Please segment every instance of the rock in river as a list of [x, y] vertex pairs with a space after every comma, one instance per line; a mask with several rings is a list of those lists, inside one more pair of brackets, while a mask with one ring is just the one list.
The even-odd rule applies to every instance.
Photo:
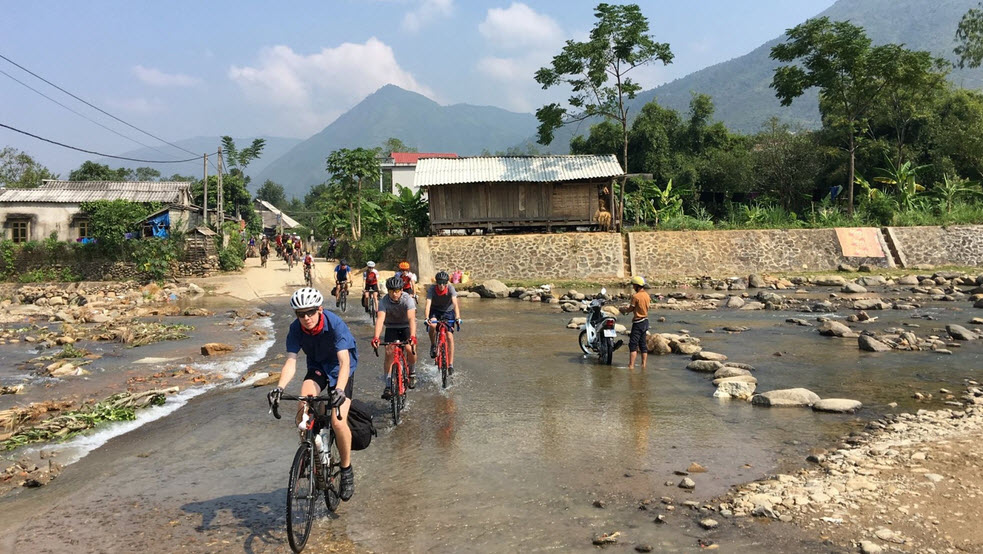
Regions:
[[761, 406], [774, 407], [803, 407], [810, 406], [819, 401], [820, 397], [810, 390], [803, 388], [795, 388], [791, 389], [782, 389], [770, 391], [755, 395], [752, 399], [752, 404]]
[[946, 329], [950, 336], [957, 340], [967, 341], [974, 340], [978, 337], [974, 332], [959, 325], [952, 324], [946, 325]]
[[862, 403], [858, 401], [849, 399], [843, 399], [831, 398], [829, 399], [822, 399], [814, 403], [812, 407], [814, 411], [840, 413], [852, 413], [858, 410], [862, 407]]

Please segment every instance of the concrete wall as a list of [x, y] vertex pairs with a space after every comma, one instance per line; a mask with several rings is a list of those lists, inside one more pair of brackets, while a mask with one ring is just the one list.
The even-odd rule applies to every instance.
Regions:
[[[755, 272], [794, 272], [835, 270], [841, 262], [852, 265], [867, 264], [882, 267], [889, 267], [889, 254], [882, 258], [844, 257], [834, 229], [694, 231], [671, 231], [629, 233], [632, 274], [655, 278], [664, 278], [707, 275], [717, 277], [744, 275]], [[881, 251], [888, 252], [883, 243]]]
[[[621, 235], [616, 233], [565, 233], [559, 234], [498, 235], [484, 236], [427, 236], [416, 248], [416, 255], [421, 258], [415, 266], [420, 268], [420, 282], [429, 282], [433, 275], [423, 274], [423, 268], [451, 271], [459, 269], [470, 272], [473, 279], [480, 280], [493, 278], [501, 280], [532, 279], [601, 279], [624, 278], [625, 263]], [[421, 259], [429, 257], [429, 265]]]
[[932, 227], [890, 227], [891, 234], [895, 237], [896, 244], [907, 266], [930, 264], [938, 266], [943, 265], [983, 266], [983, 225], [968, 225], [964, 226]]
[[58, 240], [67, 241], [72, 241], [79, 237], [79, 229], [73, 225], [73, 216], [80, 211], [78, 204], [59, 204], [47, 205], [9, 203], [0, 208], [0, 221], [3, 225], [3, 238], [10, 239], [11, 233], [8, 222], [12, 219], [19, 219], [25, 215], [30, 222], [29, 227], [29, 240], [42, 240], [48, 238], [52, 232], [57, 233]]

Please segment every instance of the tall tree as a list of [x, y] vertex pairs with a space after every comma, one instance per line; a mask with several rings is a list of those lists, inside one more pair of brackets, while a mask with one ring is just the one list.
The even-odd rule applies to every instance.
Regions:
[[357, 241], [361, 238], [362, 230], [362, 215], [364, 199], [363, 188], [366, 183], [371, 184], [378, 182], [380, 174], [380, 168], [378, 158], [379, 149], [367, 149], [359, 147], [355, 149], [342, 149], [332, 152], [327, 159], [327, 171], [332, 174], [332, 184], [346, 193], [346, 203], [349, 209], [352, 238]]
[[150, 167], [138, 167], [134, 172], [134, 176], [136, 181], [159, 181], [161, 177], [161, 173], [160, 171]]
[[239, 150], [230, 136], [222, 136], [221, 141], [226, 163], [231, 173], [236, 170], [242, 175], [246, 184], [249, 184], [249, 178], [245, 176], [245, 171], [248, 165], [254, 160], [260, 158], [265, 145], [265, 139], [260, 138], [254, 139], [250, 146]]
[[285, 190], [283, 186], [274, 182], [271, 180], [266, 180], [257, 193], [257, 198], [268, 202], [278, 208], [282, 209], [286, 202]]
[[408, 146], [399, 138], [391, 137], [384, 141], [381, 147], [382, 149], [382, 154], [388, 157], [394, 152], [417, 152], [416, 148]]
[[822, 163], [822, 153], [812, 134], [791, 128], [776, 117], [771, 117], [762, 130], [755, 138], [755, 145], [751, 152], [757, 189], [763, 191], [770, 200], [776, 201], [788, 211], [794, 211], [811, 201], [816, 176], [820, 171]]
[[9, 188], [34, 188], [41, 185], [44, 179], [58, 179], [58, 175], [54, 174], [47, 168], [37, 162], [29, 155], [12, 147], [5, 147], [0, 152], [0, 185]]
[[[545, 89], [564, 83], [571, 85], [572, 95], [567, 99], [572, 111], [555, 102], [539, 108], [535, 114], [540, 123], [538, 130], [538, 142], [545, 145], [552, 142], [554, 131], [563, 125], [593, 117], [600, 117], [616, 121], [621, 127], [622, 159], [626, 173], [628, 166], [628, 107], [625, 101], [635, 97], [642, 87], [627, 75], [632, 69], [658, 61], [668, 65], [674, 58], [668, 43], [657, 43], [648, 33], [650, 25], [637, 4], [615, 5], [601, 3], [595, 9], [596, 22], [586, 42], [568, 40], [560, 54], [554, 56], [551, 66], [538, 69], [534, 78]], [[624, 186], [622, 187], [619, 223], [623, 214]]]
[[70, 172], [69, 177], [69, 181], [128, 181], [132, 176], [132, 171], [126, 168], [111, 169], [108, 165], [100, 164], [90, 161], [86, 161], [77, 169]]
[[779, 61], [796, 63], [777, 67], [771, 85], [783, 106], [788, 106], [808, 89], [815, 87], [820, 88], [820, 109], [825, 126], [838, 129], [845, 138], [849, 161], [847, 181], [849, 215], [853, 214], [855, 163], [858, 135], [866, 125], [871, 109], [878, 101], [889, 80], [885, 78], [885, 69], [896, 51], [895, 45], [873, 47], [863, 28], [844, 21], [832, 22], [826, 17], [811, 19], [787, 31], [787, 41], [772, 48], [770, 57]]
[[969, 10], [962, 17], [956, 32], [957, 45], [954, 49], [954, 53], [959, 57], [958, 65], [961, 69], [965, 67], [978, 68], [983, 62], [983, 1], [977, 7]]

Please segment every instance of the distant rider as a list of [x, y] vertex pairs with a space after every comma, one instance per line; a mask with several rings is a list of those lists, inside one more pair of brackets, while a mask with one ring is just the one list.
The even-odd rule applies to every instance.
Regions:
[[[307, 362], [307, 371], [299, 393], [303, 396], [318, 396], [326, 390], [331, 398], [330, 408], [339, 408], [342, 420], [331, 416], [330, 421], [336, 437], [341, 466], [340, 481], [340, 496], [342, 500], [348, 501], [354, 493], [354, 474], [351, 465], [351, 434], [347, 420], [353, 389], [353, 377], [357, 364], [357, 350], [355, 341], [347, 325], [334, 313], [322, 309], [323, 297], [316, 289], [305, 287], [295, 291], [289, 302], [297, 318], [290, 326], [286, 338], [287, 357], [283, 365], [277, 387], [270, 392], [269, 397], [278, 401], [280, 396], [295, 374], [298, 354], [303, 349]], [[300, 423], [306, 408], [305, 403], [298, 403], [296, 422]]]
[[[430, 358], [436, 358], [437, 321], [453, 319], [459, 327], [461, 320], [458, 296], [454, 286], [449, 284], [449, 274], [441, 270], [435, 277], [436, 284], [427, 290], [425, 305], [425, 311], [427, 318], [428, 331], [431, 343], [430, 352]], [[448, 326], [447, 342], [448, 346], [447, 358], [448, 368], [448, 373], [453, 373], [454, 347], [454, 326]]]
[[395, 274], [401, 279], [403, 283], [402, 287], [404, 291], [415, 298], [415, 285], [418, 277], [412, 272], [410, 270], [410, 264], [404, 260], [398, 265], [399, 271]]
[[620, 308], [621, 313], [632, 312], [632, 325], [629, 342], [629, 368], [633, 370], [638, 352], [641, 352], [641, 367], [645, 369], [647, 361], [647, 334], [649, 327], [648, 311], [651, 300], [650, 295], [645, 291], [646, 283], [642, 276], [633, 276], [631, 282], [634, 292], [629, 304]]
[[379, 273], [375, 268], [375, 261], [368, 261], [366, 270], [363, 274], [363, 286], [362, 305], [368, 313], [370, 309], [369, 297], [374, 297], [376, 301], [376, 306], [378, 306], [379, 277]]
[[335, 267], [334, 271], [336, 279], [335, 295], [337, 307], [340, 303], [340, 297], [343, 287], [347, 289], [349, 282], [350, 275], [352, 270], [345, 259], [341, 259], [339, 264]]
[[[417, 342], [416, 333], [416, 303], [409, 294], [404, 294], [401, 278], [394, 276], [386, 280], [387, 294], [380, 300], [374, 334], [371, 344], [376, 349], [380, 343], [380, 338], [385, 330], [383, 342], [391, 342], [398, 341], [411, 344], [415, 347]], [[391, 367], [394, 359], [394, 346], [387, 346], [383, 370], [386, 380], [386, 385], [382, 395], [383, 400], [391, 399], [392, 391]], [[415, 385], [415, 363], [417, 358], [415, 348], [405, 349], [406, 361], [409, 368], [409, 376], [408, 387], [412, 389]]]

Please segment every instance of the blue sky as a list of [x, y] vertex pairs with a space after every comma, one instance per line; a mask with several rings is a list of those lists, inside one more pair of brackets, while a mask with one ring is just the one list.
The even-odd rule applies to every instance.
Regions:
[[[424, 94], [442, 104], [470, 103], [530, 113], [544, 103], [565, 100], [569, 91], [559, 88], [541, 91], [532, 75], [558, 52], [567, 38], [584, 39], [594, 23], [593, 10], [598, 1], [563, 0], [482, 2], [469, 0], [334, 0], [269, 3], [247, 1], [173, 2], [91, 1], [6, 2], [0, 20], [0, 54], [133, 125], [170, 141], [208, 135], [309, 137], [387, 82]], [[639, 2], [656, 40], [669, 43], [676, 58], [671, 65], [643, 67], [632, 76], [647, 89], [743, 54], [831, 6], [835, 0], [692, 0]], [[0, 123], [75, 146], [115, 154], [141, 147], [80, 117], [0, 73]], [[83, 105], [0, 58], [0, 70], [128, 137], [172, 153], [171, 149]], [[0, 145], [25, 150], [54, 171], [65, 172], [92, 156], [71, 153], [0, 127]]]

